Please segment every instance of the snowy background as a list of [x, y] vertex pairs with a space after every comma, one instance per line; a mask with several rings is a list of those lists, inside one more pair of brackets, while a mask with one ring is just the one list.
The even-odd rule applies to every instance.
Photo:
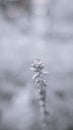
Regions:
[[48, 107], [48, 111], [50, 112], [49, 123], [49, 130], [73, 130], [73, 0], [52, 0], [48, 1], [48, 4], [43, 7], [45, 13], [45, 6], [47, 14], [40, 14], [39, 17], [35, 10], [36, 6], [28, 0], [24, 1], [23, 0], [19, 1], [19, 0], [16, 1], [0, 0], [0, 130], [40, 130], [40, 125], [39, 121], [40, 117], [39, 104], [37, 100], [37, 93], [35, 89], [32, 84], [32, 73], [30, 69], [31, 64], [35, 58], [39, 58], [43, 60], [46, 64], [46, 69], [49, 73], [46, 78], [48, 85], [47, 91]]

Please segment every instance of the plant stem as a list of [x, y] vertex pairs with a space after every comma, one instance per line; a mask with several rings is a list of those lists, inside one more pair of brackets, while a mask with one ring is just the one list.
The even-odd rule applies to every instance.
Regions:
[[49, 114], [46, 108], [46, 89], [47, 85], [44, 79], [44, 74], [46, 74], [44, 70], [43, 72], [44, 66], [44, 65], [42, 61], [38, 59], [37, 59], [32, 66], [32, 69], [35, 73], [33, 76], [34, 81], [35, 85], [33, 86], [36, 86], [39, 90], [39, 99], [40, 107], [42, 122], [42, 130], [48, 130], [48, 124], [47, 115]]

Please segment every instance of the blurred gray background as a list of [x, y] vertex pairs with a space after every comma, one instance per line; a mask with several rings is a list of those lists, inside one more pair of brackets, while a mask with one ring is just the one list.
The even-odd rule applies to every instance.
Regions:
[[45, 62], [45, 66], [48, 73], [46, 80], [48, 82], [47, 93], [47, 108], [51, 115], [48, 118], [48, 122], [49, 130], [73, 130], [73, 0], [45, 0], [44, 5], [43, 2], [40, 3], [33, 0], [0, 0], [0, 130], [41, 130], [40, 111], [40, 106], [37, 99], [37, 90], [33, 87], [32, 80], [32, 73], [30, 69], [31, 65], [34, 59], [39, 58]]

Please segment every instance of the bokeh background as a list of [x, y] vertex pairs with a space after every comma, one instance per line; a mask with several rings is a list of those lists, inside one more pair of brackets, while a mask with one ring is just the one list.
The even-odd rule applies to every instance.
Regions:
[[49, 0], [41, 1], [40, 3], [35, 0], [0, 0], [0, 130], [41, 130], [40, 111], [40, 106], [38, 100], [37, 91], [33, 85], [32, 81], [32, 77], [33, 73], [30, 69], [32, 63], [33, 63], [34, 59], [39, 58], [45, 62], [45, 68], [48, 72], [48, 75], [46, 76], [46, 80], [48, 84], [47, 91], [47, 108], [50, 113], [48, 118], [48, 122], [49, 130], [73, 130], [73, 0]]

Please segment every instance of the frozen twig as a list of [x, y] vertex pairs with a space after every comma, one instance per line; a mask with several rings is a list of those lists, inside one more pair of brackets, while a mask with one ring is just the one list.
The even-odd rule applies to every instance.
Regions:
[[34, 86], [38, 88], [39, 90], [39, 97], [40, 109], [42, 113], [42, 129], [44, 130], [48, 130], [48, 124], [46, 123], [48, 123], [47, 119], [47, 115], [49, 114], [47, 110], [46, 109], [46, 90], [47, 84], [45, 80], [44, 81], [44, 76], [48, 73], [44, 71], [44, 69], [45, 65], [44, 65], [43, 61], [39, 60], [41, 59], [36, 59], [32, 65], [31, 64], [31, 68], [34, 72], [33, 78], [32, 78], [34, 82]]

